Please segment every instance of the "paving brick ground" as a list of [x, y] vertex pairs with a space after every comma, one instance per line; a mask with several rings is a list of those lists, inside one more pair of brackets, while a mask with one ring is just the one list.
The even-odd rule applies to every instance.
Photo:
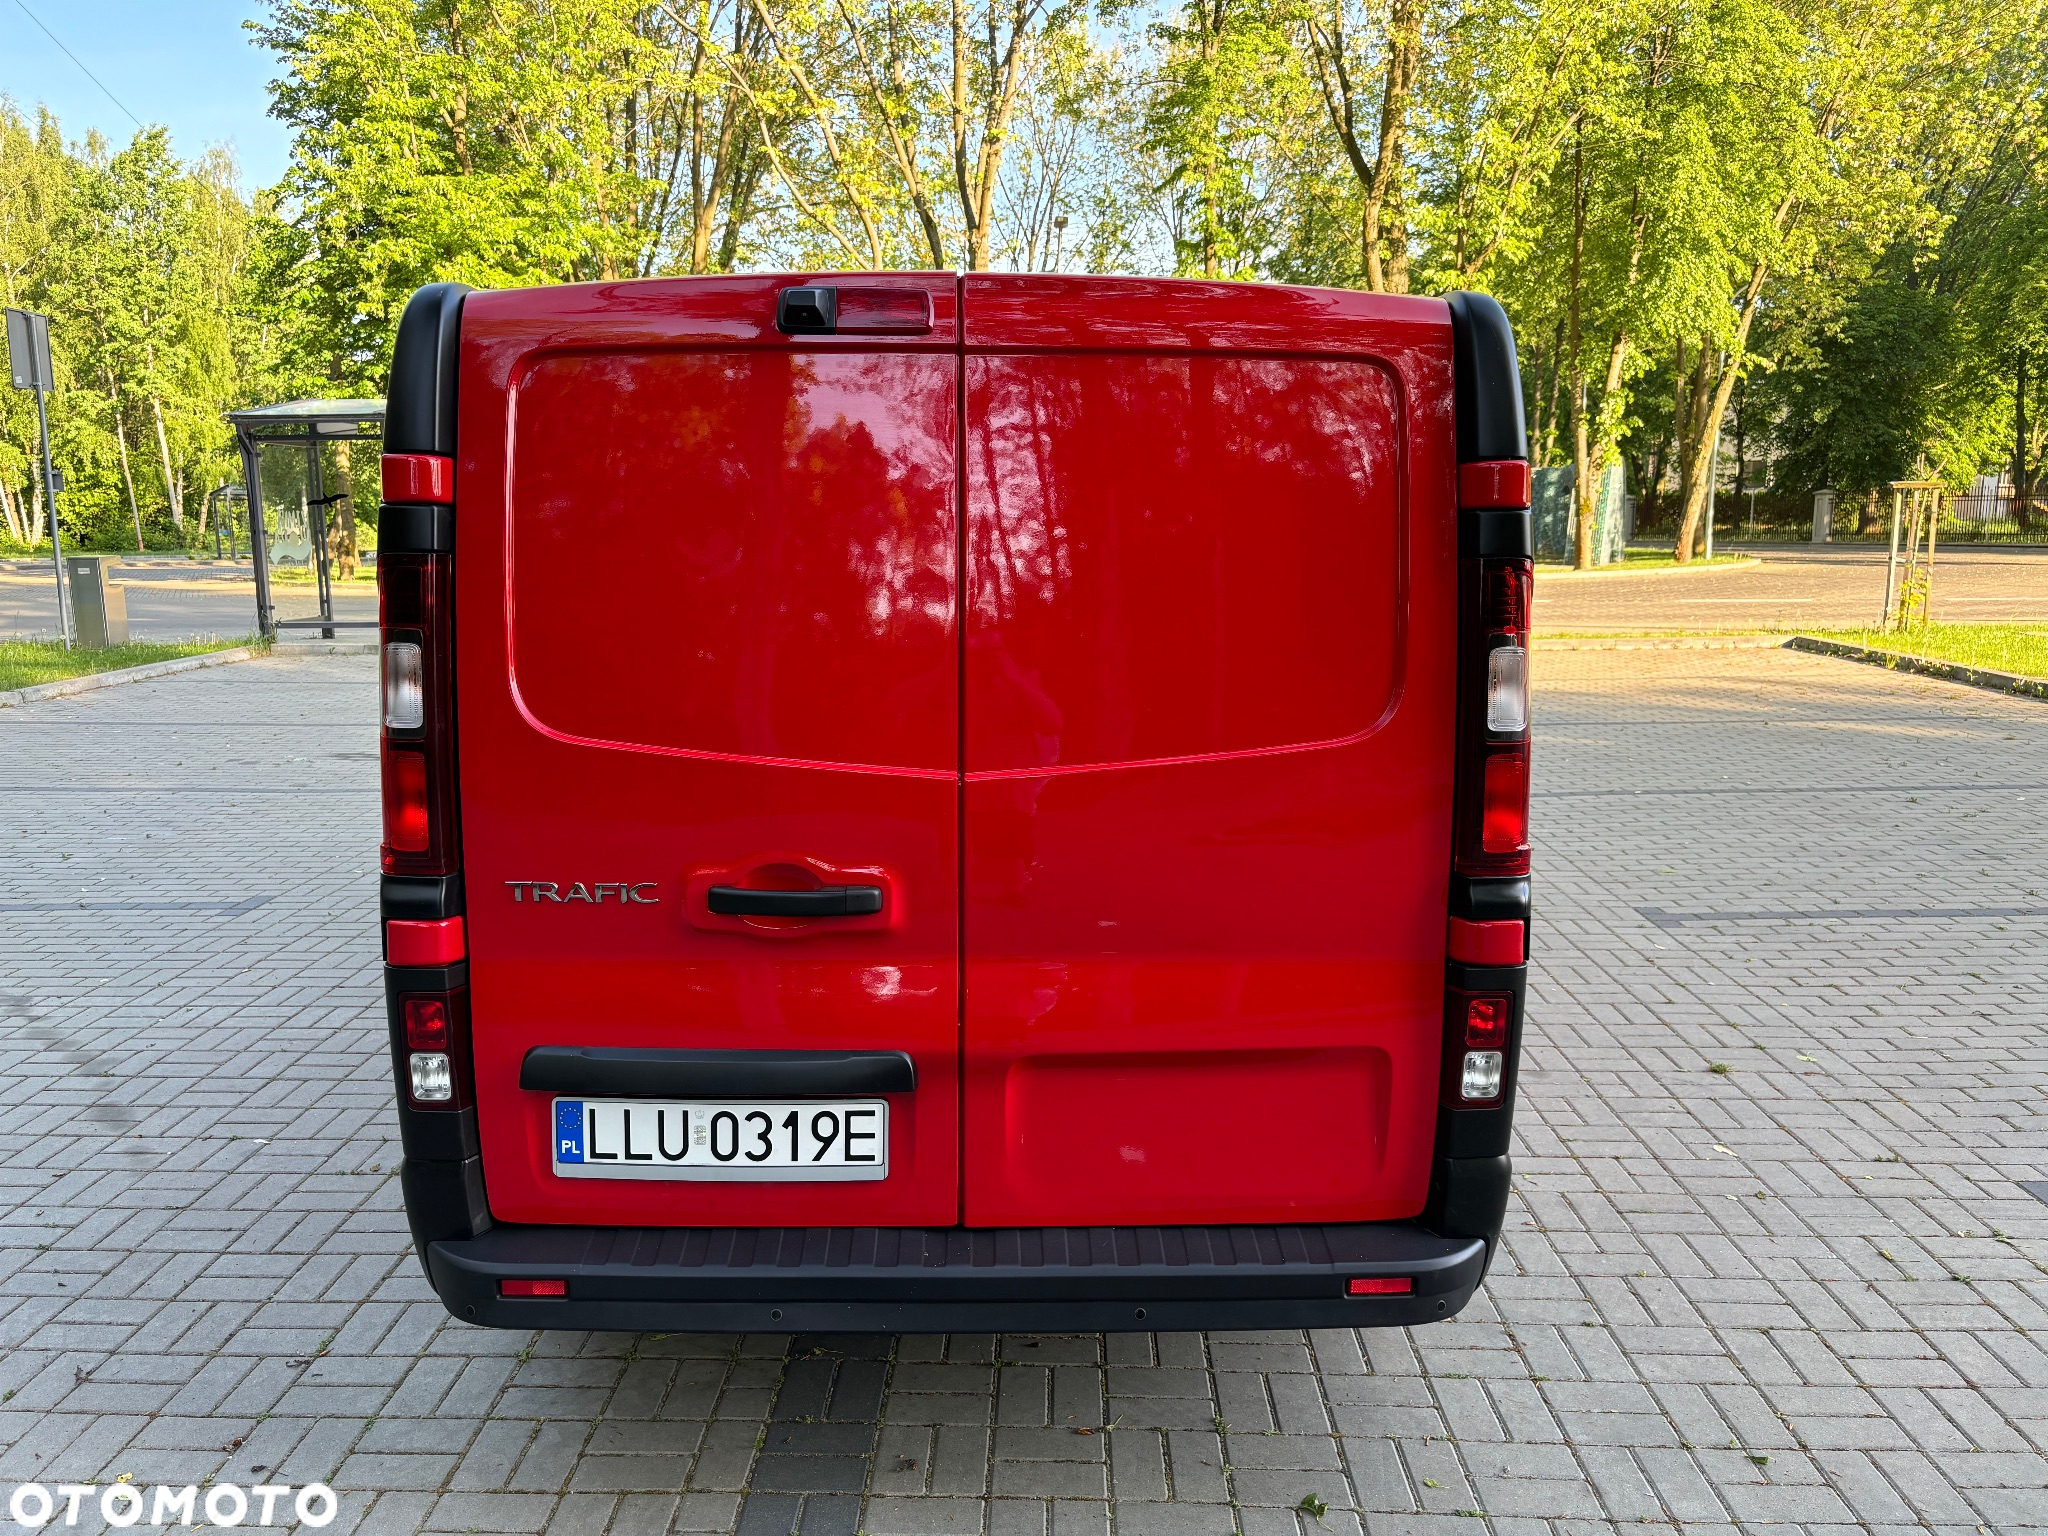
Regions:
[[2048, 1532], [2048, 1208], [2019, 1185], [2048, 1178], [2048, 706], [1789, 652], [1576, 652], [1539, 655], [1540, 960], [1508, 1242], [1480, 1299], [1461, 1320], [1410, 1333], [848, 1338], [496, 1334], [448, 1320], [417, 1275], [399, 1212], [374, 966], [372, 670], [368, 658], [274, 659], [0, 713], [0, 1498], [21, 1482], [330, 1482], [342, 1495], [337, 1531], [889, 1533], [1554, 1533], [1669, 1527], [1705, 1532]]

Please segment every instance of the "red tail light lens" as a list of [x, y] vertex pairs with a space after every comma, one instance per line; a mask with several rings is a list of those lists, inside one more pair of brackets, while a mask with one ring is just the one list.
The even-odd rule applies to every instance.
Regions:
[[1481, 847], [1487, 855], [1527, 854], [1529, 843], [1528, 805], [1529, 769], [1526, 747], [1488, 753], [1484, 769]]
[[446, 1000], [438, 997], [409, 997], [404, 1000], [403, 1013], [408, 1047], [413, 1050], [447, 1050], [450, 1042], [449, 1014]]
[[1532, 562], [1519, 560], [1490, 560], [1485, 563], [1483, 621], [1487, 634], [1508, 634], [1518, 638], [1525, 637], [1528, 629], [1533, 581]]
[[387, 852], [423, 852], [430, 846], [426, 757], [422, 752], [395, 749], [387, 746], [383, 756], [383, 810], [384, 844]]
[[1467, 998], [1464, 1045], [1467, 1049], [1500, 1050], [1506, 1047], [1512, 1004], [1511, 998], [1505, 995], [1484, 995]]

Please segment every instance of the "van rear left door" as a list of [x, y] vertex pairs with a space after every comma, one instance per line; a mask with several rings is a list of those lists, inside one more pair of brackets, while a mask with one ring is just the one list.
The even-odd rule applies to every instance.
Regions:
[[[958, 1216], [957, 1008], [956, 281], [941, 276], [862, 280], [907, 294], [930, 322], [881, 335], [785, 336], [775, 328], [781, 279], [715, 279], [473, 294], [464, 305], [456, 537], [460, 758], [478, 1117], [490, 1207], [501, 1220], [653, 1226], [950, 1225]], [[562, 1175], [552, 1158], [554, 1093], [520, 1086], [528, 1053], [543, 1049], [906, 1052], [916, 1087], [890, 1094], [887, 1177], [846, 1182], [747, 1178], [743, 1157], [713, 1180], [648, 1176], [647, 1145], [600, 1177]], [[880, 911], [790, 918], [715, 910], [712, 887], [806, 889], [840, 885], [881, 891]]]

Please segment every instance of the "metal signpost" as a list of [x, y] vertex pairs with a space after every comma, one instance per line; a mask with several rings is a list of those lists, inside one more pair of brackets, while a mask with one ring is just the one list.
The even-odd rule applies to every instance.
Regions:
[[8, 351], [14, 388], [35, 391], [40, 433], [44, 502], [48, 513], [53, 549], [53, 567], [57, 584], [60, 631], [67, 650], [73, 644], [73, 628], [64, 570], [56, 499], [57, 479], [52, 462], [46, 400], [54, 381], [49, 342], [48, 316], [9, 307], [5, 312]]

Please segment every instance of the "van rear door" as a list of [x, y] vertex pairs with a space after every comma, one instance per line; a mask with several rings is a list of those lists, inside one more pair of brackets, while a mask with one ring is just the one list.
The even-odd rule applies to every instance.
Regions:
[[1438, 1092], [1453, 780], [1456, 548], [1450, 318], [1441, 302], [1206, 284], [969, 275], [965, 280], [965, 1211], [970, 1226], [1332, 1222], [1415, 1217], [1426, 1198]]
[[[881, 321], [866, 332], [785, 336], [775, 322], [783, 278], [602, 285], [470, 295], [463, 310], [456, 559], [461, 789], [477, 1108], [490, 1207], [501, 1221], [651, 1226], [949, 1225], [958, 1220], [958, 635], [955, 617], [957, 284], [944, 276], [859, 279]], [[830, 1183], [789, 1171], [764, 1179], [730, 1156], [713, 1177], [677, 1178], [641, 1143], [595, 1175], [565, 1176], [555, 1161], [561, 1091], [527, 1085], [534, 1051], [574, 1076], [576, 1050], [763, 1052], [904, 1052], [916, 1084], [873, 1089], [889, 1107], [886, 1177]], [[822, 891], [831, 886], [863, 892], [830, 915], [762, 913], [761, 890]], [[614, 1096], [648, 1092], [628, 1076], [652, 1057], [610, 1057]], [[617, 1120], [597, 1123], [589, 1159], [620, 1156]], [[745, 1076], [759, 1057], [719, 1059]], [[818, 1146], [807, 1110], [802, 1156]]]

